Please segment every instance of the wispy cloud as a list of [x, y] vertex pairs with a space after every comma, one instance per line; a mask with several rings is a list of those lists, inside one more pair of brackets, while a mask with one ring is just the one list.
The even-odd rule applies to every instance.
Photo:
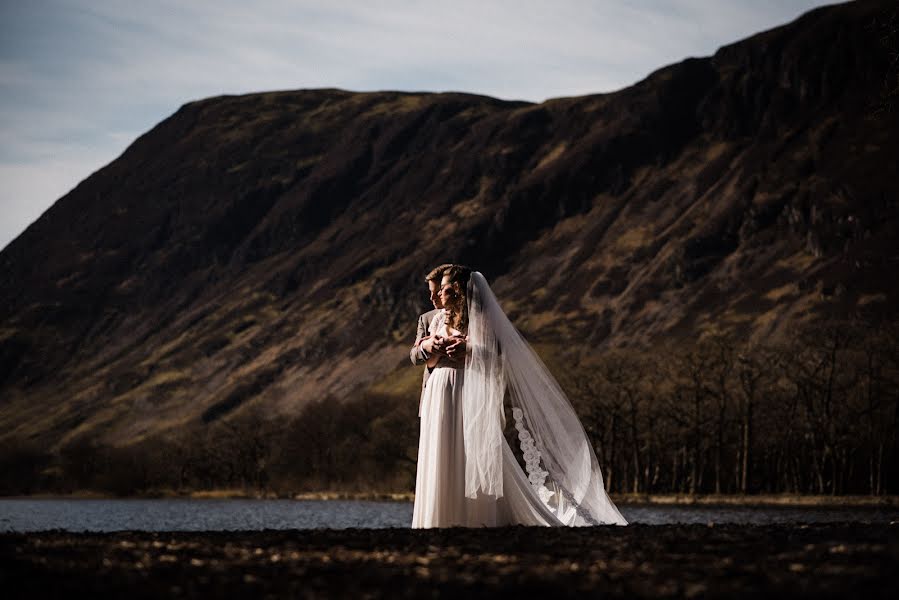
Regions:
[[371, 0], [367, 2], [267, 0], [253, 3], [219, 0], [172, 1], [49, 0], [0, 3], [0, 216], [0, 248], [8, 243], [57, 199], [85, 177], [120, 154], [129, 143], [187, 101], [214, 95], [280, 89], [336, 87], [352, 90], [464, 91], [530, 101], [614, 90], [631, 84], [657, 68], [690, 56], [710, 55], [721, 45], [791, 20], [820, 2], [812, 0], [678, 0], [434, 1]]

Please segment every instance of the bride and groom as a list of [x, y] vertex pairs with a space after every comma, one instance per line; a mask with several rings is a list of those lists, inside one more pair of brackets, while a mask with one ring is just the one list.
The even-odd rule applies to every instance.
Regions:
[[[420, 316], [416, 341], [410, 352], [412, 363], [425, 366], [419, 410], [420, 432], [412, 528], [503, 526], [507, 525], [572, 526], [627, 523], [606, 493], [595, 453], [578, 418], [558, 383], [505, 315], [482, 273], [458, 265], [444, 264], [431, 271], [426, 279], [435, 309]], [[504, 435], [509, 405], [525, 466], [523, 470]]]

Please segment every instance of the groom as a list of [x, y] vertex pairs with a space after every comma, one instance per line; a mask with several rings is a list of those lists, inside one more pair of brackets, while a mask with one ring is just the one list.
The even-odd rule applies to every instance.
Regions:
[[[434, 309], [419, 316], [415, 343], [410, 350], [410, 359], [415, 366], [426, 364], [431, 355], [426, 352], [421, 346], [422, 339], [431, 335], [430, 326], [432, 320], [439, 310], [444, 307], [439, 295], [441, 280], [445, 271], [453, 265], [449, 264], [442, 264], [429, 272], [425, 277]], [[425, 365], [422, 384], [422, 392], [424, 391], [429, 376], [432, 369]], [[421, 417], [421, 397], [417, 416]]]

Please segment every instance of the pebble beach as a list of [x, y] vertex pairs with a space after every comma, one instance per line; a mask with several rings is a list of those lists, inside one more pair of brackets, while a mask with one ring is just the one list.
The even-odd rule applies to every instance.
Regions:
[[492, 529], [339, 529], [194, 532], [146, 532], [76, 533], [59, 530], [0, 534], [0, 588], [5, 598], [56, 598], [83, 594], [89, 598], [252, 598], [283, 597], [328, 598], [508, 597], [534, 594], [546, 597], [579, 597], [586, 593], [607, 598], [767, 597], [779, 593], [796, 597], [899, 598], [899, 524], [830, 523], [777, 525], [641, 525], [551, 529], [518, 526]]

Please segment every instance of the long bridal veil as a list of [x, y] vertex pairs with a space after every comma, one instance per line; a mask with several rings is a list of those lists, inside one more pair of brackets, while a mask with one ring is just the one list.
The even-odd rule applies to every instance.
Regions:
[[505, 423], [503, 401], [507, 393], [524, 455], [529, 481], [543, 502], [567, 525], [628, 524], [605, 491], [602, 474], [592, 446], [581, 423], [566, 396], [547, 368], [505, 315], [481, 272], [472, 272], [468, 284], [468, 348], [463, 389], [463, 421], [466, 462], [465, 473], [465, 492], [467, 497], [476, 498], [479, 493], [500, 498], [503, 494], [503, 430]]

